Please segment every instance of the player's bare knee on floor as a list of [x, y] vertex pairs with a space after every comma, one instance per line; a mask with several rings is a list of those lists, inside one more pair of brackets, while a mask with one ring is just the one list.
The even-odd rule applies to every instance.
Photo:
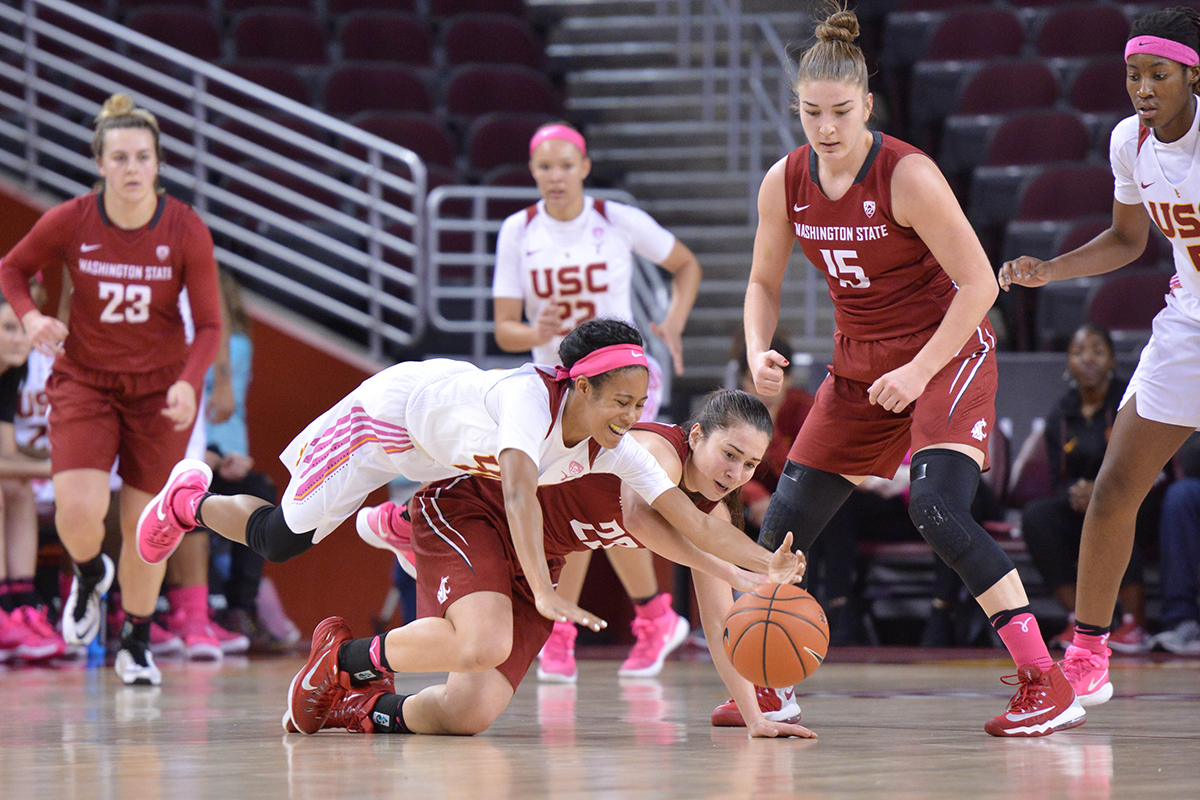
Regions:
[[471, 673], [480, 672], [496, 668], [507, 660], [511, 652], [512, 643], [511, 638], [494, 637], [496, 638], [462, 642], [458, 650], [459, 671]]

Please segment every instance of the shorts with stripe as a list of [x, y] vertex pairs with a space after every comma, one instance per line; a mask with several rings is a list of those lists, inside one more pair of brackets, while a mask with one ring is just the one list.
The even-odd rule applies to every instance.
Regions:
[[[899, 415], [869, 402], [868, 395], [871, 382], [830, 374], [817, 391], [814, 404], [788, 454], [789, 459], [814, 468], [843, 475], [893, 478], [908, 450], [915, 452], [934, 444], [952, 443], [966, 445], [984, 451], [984, 471], [988, 470], [988, 438], [995, 422], [995, 399], [998, 379], [993, 336], [989, 327], [983, 325], [972, 340], [928, 383], [923, 393]], [[892, 358], [886, 353], [872, 353], [872, 363], [885, 363], [891, 370], [911, 360], [911, 348], [900, 358]], [[866, 343], [886, 350], [886, 342]]]
[[[511, 599], [513, 618], [512, 646], [508, 658], [497, 668], [516, 689], [551, 633], [553, 623], [537, 611], [531, 590], [520, 568], [510, 534], [500, 491], [484, 493], [474, 490], [476, 481], [463, 479], [448, 481], [417, 493], [409, 507], [413, 525], [412, 540], [417, 572], [417, 617], [442, 617], [456, 601], [472, 593], [486, 591], [499, 593]], [[564, 561], [561, 557], [547, 559], [552, 580], [557, 581]], [[478, 481], [489, 485], [497, 481]]]
[[292, 475], [280, 505], [289, 528], [297, 534], [315, 530], [314, 543], [321, 540], [357, 511], [370, 493], [400, 476], [420, 483], [449, 477], [460, 471], [440, 466], [411, 440], [406, 424], [406, 410], [410, 396], [423, 385], [447, 375], [445, 368], [433, 368], [419, 361], [397, 365], [370, 378], [306, 427], [279, 456]]

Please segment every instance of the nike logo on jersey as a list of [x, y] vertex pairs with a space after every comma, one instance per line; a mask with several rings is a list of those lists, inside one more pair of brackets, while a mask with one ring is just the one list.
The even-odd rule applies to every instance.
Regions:
[[91, 252], [98, 249], [103, 245], [100, 244], [82, 244], [79, 251], [86, 253]]
[[793, 207], [793, 211], [797, 213], [802, 211], [808, 208], [812, 204], [807, 204], [803, 206], [795, 205], [794, 203]]
[[533, 255], [540, 251], [540, 249], [536, 249], [532, 250], [526, 251], [525, 255], [528, 257]]
[[1153, 185], [1154, 185], [1155, 182], [1147, 183], [1139, 183], [1142, 189], [1144, 189], [1148, 188]]

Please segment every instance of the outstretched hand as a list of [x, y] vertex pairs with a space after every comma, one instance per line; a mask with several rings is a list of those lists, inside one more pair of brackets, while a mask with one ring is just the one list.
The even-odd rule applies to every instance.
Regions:
[[1004, 263], [998, 273], [997, 277], [1000, 288], [1008, 292], [1013, 284], [1032, 288], [1042, 286], [1050, 281], [1050, 270], [1047, 262], [1033, 257], [1021, 256], [1013, 260]]
[[816, 733], [800, 725], [784, 722], [776, 722], [767, 720], [764, 716], [747, 724], [747, 731], [750, 738], [768, 738], [791, 737], [814, 739], [818, 738]]
[[558, 622], [572, 622], [583, 626], [597, 632], [607, 627], [606, 621], [570, 602], [564, 599], [552, 590], [548, 592], [535, 594], [535, 604], [538, 611], [543, 617]]
[[791, 552], [793, 534], [789, 531], [785, 536], [779, 548], [775, 551], [768, 564], [767, 576], [770, 582], [781, 584], [797, 583], [803, 576], [807, 566], [805, 554], [799, 551]]

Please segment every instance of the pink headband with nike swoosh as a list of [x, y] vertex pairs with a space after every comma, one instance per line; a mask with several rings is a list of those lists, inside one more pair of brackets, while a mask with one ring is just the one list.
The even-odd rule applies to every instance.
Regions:
[[556, 368], [556, 376], [558, 380], [569, 379], [573, 380], [581, 376], [590, 378], [612, 370], [630, 366], [640, 366], [648, 368], [647, 358], [641, 346], [629, 344], [619, 344], [600, 348], [579, 359], [569, 371], [560, 366]]
[[544, 142], [551, 139], [562, 139], [576, 146], [585, 157], [587, 152], [584, 137], [577, 131], [560, 123], [543, 127], [536, 132], [530, 140], [529, 149], [530, 156], [532, 156], [537, 147]]
[[1160, 56], [1180, 63], [1186, 66], [1200, 65], [1200, 57], [1195, 50], [1181, 43], [1161, 37], [1153, 36], [1136, 36], [1128, 40], [1123, 54], [1126, 60], [1132, 55], [1142, 53]]

